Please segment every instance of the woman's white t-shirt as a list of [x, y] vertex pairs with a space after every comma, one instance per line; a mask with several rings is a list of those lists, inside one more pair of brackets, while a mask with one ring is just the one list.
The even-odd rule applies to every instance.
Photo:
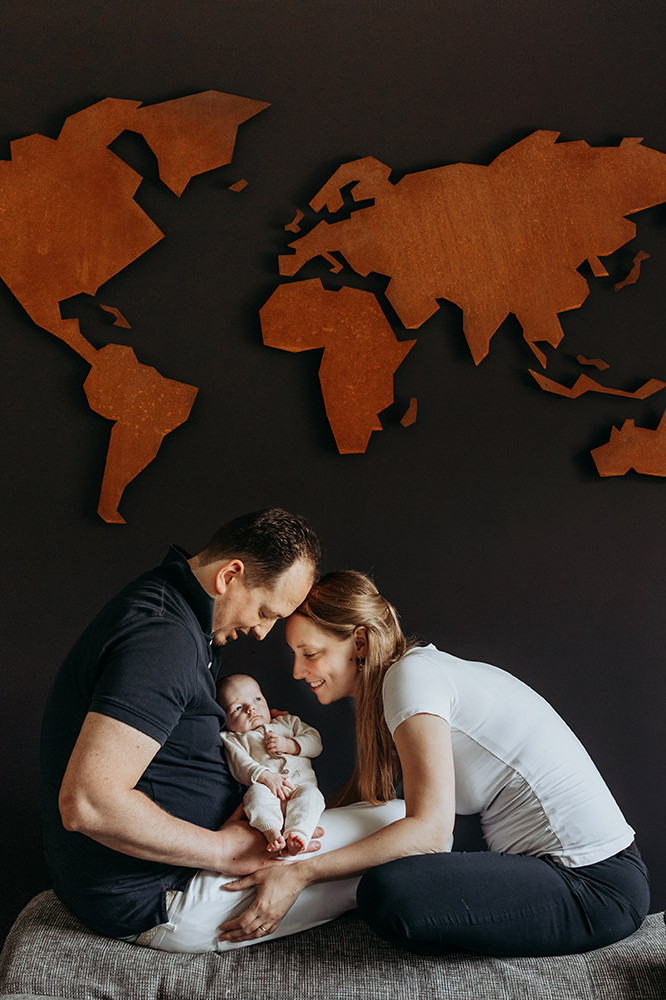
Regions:
[[519, 679], [492, 665], [463, 660], [429, 646], [410, 650], [387, 670], [383, 686], [384, 713], [391, 736], [402, 722], [416, 714], [438, 715], [450, 724], [455, 774], [456, 813], [465, 814], [480, 813], [485, 840], [492, 851], [554, 856], [567, 867], [578, 867], [606, 859], [633, 843], [634, 835], [593, 762], [575, 735], [547, 702]]

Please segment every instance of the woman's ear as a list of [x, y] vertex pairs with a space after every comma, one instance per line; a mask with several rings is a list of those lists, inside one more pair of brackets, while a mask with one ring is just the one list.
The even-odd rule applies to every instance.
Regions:
[[358, 658], [363, 658], [367, 655], [368, 641], [367, 627], [363, 626], [357, 626], [353, 633], [355, 653]]

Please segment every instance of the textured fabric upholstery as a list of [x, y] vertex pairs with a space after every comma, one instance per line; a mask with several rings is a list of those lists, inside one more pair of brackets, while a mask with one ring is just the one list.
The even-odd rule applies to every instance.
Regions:
[[289, 938], [220, 954], [169, 955], [97, 936], [83, 927], [49, 891], [32, 900], [15, 922], [0, 958], [0, 996], [8, 1000], [60, 997], [90, 1000], [189, 1000], [193, 997], [224, 1000], [429, 1000], [477, 998], [481, 1000], [541, 1000], [663, 1000], [666, 995], [666, 937], [663, 914], [652, 914], [634, 936], [615, 945], [582, 955], [553, 958], [496, 959], [459, 955], [436, 958], [417, 957], [397, 950], [377, 939], [353, 913], [323, 926]]

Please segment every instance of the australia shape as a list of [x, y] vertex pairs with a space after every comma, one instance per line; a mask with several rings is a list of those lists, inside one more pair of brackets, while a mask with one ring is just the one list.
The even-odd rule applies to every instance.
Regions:
[[636, 425], [634, 420], [626, 420], [620, 430], [613, 426], [609, 441], [595, 449], [591, 453], [599, 474], [603, 477], [626, 475], [632, 469], [641, 474], [664, 477], [666, 473], [666, 412], [661, 418], [656, 429], [644, 428]]

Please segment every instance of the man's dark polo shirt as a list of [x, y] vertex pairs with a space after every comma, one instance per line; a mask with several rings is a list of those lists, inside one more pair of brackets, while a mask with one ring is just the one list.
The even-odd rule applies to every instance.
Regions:
[[58, 808], [58, 796], [64, 772], [86, 714], [92, 710], [127, 724], [156, 740], [161, 747], [136, 786], [169, 814], [211, 830], [219, 828], [240, 802], [240, 788], [228, 772], [219, 734], [225, 715], [215, 700], [215, 682], [219, 668], [211, 633], [214, 602], [193, 576], [183, 552], [172, 546], [162, 566], [147, 573], [126, 588], [101, 611], [70, 652], [56, 678], [45, 710], [41, 750], [45, 849], [57, 895], [89, 927], [108, 936], [131, 936], [166, 920], [165, 889], [183, 889], [194, 871], [134, 858], [105, 847], [85, 835], [64, 830]]

